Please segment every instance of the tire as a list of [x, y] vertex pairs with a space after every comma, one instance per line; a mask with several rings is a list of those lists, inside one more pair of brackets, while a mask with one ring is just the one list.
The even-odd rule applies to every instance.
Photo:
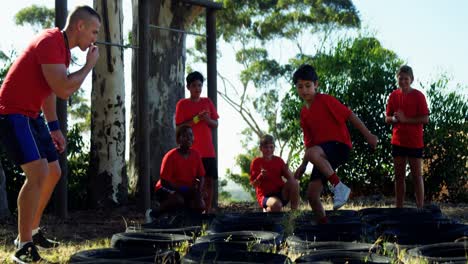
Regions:
[[389, 208], [365, 208], [358, 211], [358, 215], [362, 217], [368, 215], [389, 215], [422, 214], [428, 214], [436, 216], [439, 215], [443, 215], [440, 209], [436, 206], [428, 206], [422, 209], [404, 207], [406, 208], [397, 208], [393, 207]]
[[384, 241], [393, 242], [403, 245], [423, 245], [446, 242], [452, 242], [459, 238], [468, 235], [468, 225], [448, 223], [432, 222], [411, 223], [387, 221], [379, 224], [375, 230], [375, 238], [380, 237], [384, 239]]
[[371, 254], [362, 252], [342, 251], [322, 251], [316, 253], [303, 256], [295, 260], [295, 263], [344, 263], [355, 264], [362, 263], [371, 264], [375, 264], [392, 263], [392, 260], [390, 258], [382, 256], [375, 254]]
[[300, 238], [307, 241], [317, 242], [332, 241], [344, 241], [348, 242], [359, 241], [361, 240], [362, 232], [362, 228], [361, 223], [357, 222], [348, 222], [350, 223], [326, 224], [315, 225], [311, 224], [297, 227], [294, 230], [294, 234]]
[[125, 232], [129, 232], [148, 233], [162, 233], [177, 234], [181, 234], [193, 237], [194, 236], [199, 236], [201, 232], [201, 226], [191, 226], [179, 228], [156, 228], [158, 229], [152, 228], [146, 228], [142, 226], [142, 227], [131, 226], [127, 228]]
[[436, 214], [420, 212], [408, 212], [410, 213], [405, 213], [383, 214], [376, 214], [366, 215], [361, 217], [361, 221], [363, 224], [367, 224], [372, 226], [380, 223], [384, 221], [395, 221], [411, 223], [424, 222], [455, 222], [449, 219], [441, 214]]
[[278, 233], [265, 231], [239, 231], [237, 232], [228, 232], [212, 234], [200, 237], [196, 240], [195, 244], [205, 242], [226, 242], [239, 243], [250, 244], [254, 243], [261, 244], [267, 244], [277, 246], [281, 244], [282, 240], [282, 236]]
[[142, 262], [146, 262], [153, 263], [155, 258], [155, 253], [147, 254], [136, 252], [124, 252], [114, 248], [104, 248], [102, 249], [97, 249], [81, 251], [76, 253], [70, 257], [69, 263], [95, 262], [98, 261], [132, 261], [141, 263]]
[[185, 242], [192, 242], [192, 238], [187, 236], [178, 234], [152, 233], [143, 233], [131, 232], [129, 233], [118, 233], [113, 235], [111, 241], [111, 246], [125, 252], [156, 252], [159, 250], [172, 249], [180, 245]]
[[430, 263], [461, 263], [466, 264], [468, 261], [467, 253], [468, 251], [468, 244], [463, 242], [456, 243], [454, 242], [450, 242], [446, 243], [441, 243], [423, 246], [411, 249], [407, 253], [409, 259], [413, 261], [418, 261], [422, 262], [424, 261]]
[[272, 264], [291, 263], [290, 259], [284, 255], [270, 253], [260, 252], [234, 251], [222, 251], [218, 252], [190, 252], [184, 256], [181, 263], [185, 264], [200, 263], [209, 264], [213, 263], [220, 264], [234, 263], [251, 264], [255, 263], [268, 264]]
[[250, 217], [242, 215], [225, 215], [227, 216], [216, 217], [212, 222], [209, 228], [208, 233], [212, 234], [217, 233], [229, 232], [238, 231], [248, 230], [269, 231], [279, 233], [283, 233], [284, 228], [279, 218], [267, 217], [268, 216], [263, 217], [253, 216]]
[[262, 252], [272, 252], [276, 249], [276, 245], [271, 244], [257, 243], [252, 244], [240, 242], [231, 242], [218, 241], [214, 242], [204, 242], [196, 243], [191, 246], [188, 251], [191, 252], [208, 252], [213, 251], [217, 252], [224, 251], [239, 251]]
[[365, 243], [343, 242], [339, 241], [319, 242], [312, 242], [303, 240], [299, 237], [295, 236], [291, 236], [286, 239], [286, 243], [290, 252], [297, 254], [307, 254], [311, 252], [317, 251], [330, 250], [339, 251], [343, 250], [347, 251], [364, 252], [372, 252], [376, 251], [380, 248], [372, 244]]

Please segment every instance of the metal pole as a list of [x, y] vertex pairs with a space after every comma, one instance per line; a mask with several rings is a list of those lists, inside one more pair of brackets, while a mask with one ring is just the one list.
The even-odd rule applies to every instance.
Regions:
[[149, 27], [158, 29], [170, 31], [184, 34], [188, 34], [193, 35], [205, 37], [205, 34], [201, 34], [199, 33], [193, 32], [177, 29], [165, 27], [159, 26], [154, 25], [150, 24]]
[[149, 132], [147, 124], [149, 123], [148, 110], [148, 87], [147, 82], [149, 75], [149, 4], [148, 0], [139, 0], [138, 13], [138, 21], [139, 19], [138, 32], [139, 45], [138, 54], [138, 72], [137, 105], [137, 127], [138, 131], [137, 148], [137, 156], [140, 187], [140, 192], [141, 196], [140, 207], [144, 210], [149, 209], [151, 205], [150, 188], [149, 150]]
[[[208, 96], [213, 102], [213, 103], [217, 109], [217, 69], [216, 46], [216, 21], [215, 10], [210, 8], [206, 10], [206, 20], [207, 42], [207, 92]], [[218, 208], [218, 182], [214, 180], [213, 206], [213, 208]], [[218, 156], [218, 145], [217, 128], [212, 129], [213, 142], [215, 150], [216, 155]], [[218, 159], [215, 160], [218, 162]]]
[[[67, 154], [67, 150], [65, 147], [65, 151], [59, 155], [59, 161], [61, 169], [61, 177], [55, 189], [54, 199], [53, 199], [55, 207], [55, 214], [61, 218], [66, 218], [68, 214], [68, 191], [67, 187], [68, 183], [68, 169]], [[56, 104], [57, 117], [60, 123], [60, 128], [65, 138], [67, 137], [67, 127], [68, 123], [67, 114], [67, 101], [57, 97]], [[55, 24], [58, 28], [63, 29], [65, 25], [67, 16], [67, 0], [55, 0]]]

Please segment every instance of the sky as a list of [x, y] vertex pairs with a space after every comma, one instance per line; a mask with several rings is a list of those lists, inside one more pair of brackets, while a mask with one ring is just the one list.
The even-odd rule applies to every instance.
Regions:
[[[468, 26], [468, 17], [465, 12], [468, 8], [468, 1], [464, 0], [353, 0], [360, 15], [362, 26], [366, 31], [374, 33], [384, 47], [393, 51], [414, 69], [416, 89], [419, 82], [426, 83], [437, 78], [441, 74], [448, 74], [452, 79], [453, 88], [458, 84], [462, 84], [464, 88], [460, 92], [468, 96]], [[0, 12], [0, 35], [4, 37], [0, 38], [0, 50], [6, 53], [14, 49], [19, 52], [25, 47], [35, 33], [26, 27], [19, 27], [14, 24], [13, 17], [19, 10], [32, 4], [54, 7], [55, 0], [16, 0], [3, 3]], [[235, 167], [235, 156], [242, 151], [239, 143], [240, 133], [243, 127], [232, 120], [240, 120], [236, 114], [222, 99], [218, 97], [218, 112], [220, 116], [218, 131], [218, 149], [219, 171], [220, 177], [224, 176], [226, 169]], [[239, 68], [232, 62], [234, 52], [223, 45], [219, 45], [219, 51], [224, 55], [218, 62], [218, 70], [234, 79], [239, 75]], [[123, 0], [124, 24], [125, 35], [131, 28], [131, 0]], [[127, 49], [125, 56], [126, 95], [130, 95], [130, 53]], [[69, 10], [78, 5], [83, 4], [92, 5], [94, 1], [88, 0], [68, 0]], [[91, 88], [90, 77], [83, 83], [83, 89], [89, 93]], [[76, 49], [73, 53], [84, 61], [84, 54]], [[130, 106], [127, 99], [126, 107], [128, 115]], [[206, 68], [196, 69], [206, 74]], [[227, 188], [237, 188], [232, 183]], [[187, 43], [191, 43], [189, 36]], [[218, 86], [222, 83], [218, 79]]]

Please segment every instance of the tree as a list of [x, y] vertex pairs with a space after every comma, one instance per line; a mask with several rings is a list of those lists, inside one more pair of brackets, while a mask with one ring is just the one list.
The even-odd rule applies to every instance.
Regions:
[[28, 23], [33, 29], [36, 32], [44, 28], [51, 28], [54, 24], [55, 14], [55, 10], [42, 6], [33, 5], [22, 9], [15, 15], [15, 23], [22, 26]]
[[[128, 188], [125, 157], [125, 98], [123, 60], [123, 51], [121, 47], [106, 46], [100, 52], [100, 57], [93, 71], [93, 87], [91, 95], [91, 143], [89, 181], [89, 196], [91, 204], [96, 205], [122, 204], [127, 201]], [[95, 10], [101, 14], [102, 26], [101, 34], [98, 35], [98, 40], [115, 43], [123, 43], [122, 24], [122, 0], [117, 1], [95, 1]]]
[[[174, 118], [176, 102], [185, 96], [185, 90], [184, 86], [186, 52], [185, 43], [186, 35], [179, 32], [174, 32], [166, 28], [174, 28], [180, 30], [185, 30], [202, 10], [201, 8], [185, 4], [180, 1], [160, 1], [149, 1], [150, 9], [150, 24], [167, 29], [150, 27], [150, 42], [151, 52], [149, 66], [150, 75], [148, 81], [148, 98], [150, 122], [147, 127], [150, 132], [150, 174], [154, 180], [158, 180], [162, 158], [165, 153], [176, 145]], [[136, 123], [134, 117], [139, 114], [135, 112], [136, 106], [136, 89], [134, 85], [132, 91], [130, 137], [130, 152], [129, 171], [132, 184], [132, 188], [137, 184], [136, 155]], [[132, 83], [136, 86], [136, 71], [138, 70], [136, 58], [136, 51], [133, 52]], [[133, 40], [138, 39], [138, 19], [133, 19]], [[132, 0], [135, 15], [138, 9], [138, 0]]]

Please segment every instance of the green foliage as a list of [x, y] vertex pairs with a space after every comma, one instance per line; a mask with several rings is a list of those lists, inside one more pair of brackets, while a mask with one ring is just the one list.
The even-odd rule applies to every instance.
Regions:
[[218, 182], [219, 190], [219, 201], [223, 201], [228, 202], [232, 201], [232, 197], [231, 193], [227, 192], [224, 188], [226, 187], [228, 183], [227, 179], [223, 179]]
[[70, 208], [75, 209], [86, 209], [87, 193], [88, 172], [90, 155], [89, 152], [89, 147], [83, 140], [81, 132], [80, 124], [76, 124], [68, 131], [67, 140], [68, 162], [69, 176], [68, 174], [69, 204]]
[[[425, 134], [424, 132], [426, 146], [425, 151], [424, 168], [425, 190], [428, 197], [435, 199], [441, 199], [456, 202], [468, 202], [468, 125], [467, 121], [468, 115], [468, 101], [466, 96], [461, 96], [455, 92], [448, 92], [448, 79], [442, 78], [436, 82], [431, 84], [427, 90], [427, 98], [430, 104], [430, 119], [429, 124], [425, 126]], [[445, 188], [445, 192], [440, 190]]]
[[240, 174], [235, 173], [228, 169], [227, 170], [226, 175], [229, 180], [231, 180], [237, 184], [250, 195], [251, 198], [255, 200], [256, 195], [254, 187], [250, 183], [250, 174], [249, 176], [250, 169], [250, 165], [252, 161], [255, 157], [259, 156], [259, 152], [258, 148], [249, 150], [247, 154], [239, 154], [236, 158], [236, 164], [238, 164], [241, 170]]
[[49, 8], [42, 6], [33, 5], [22, 9], [15, 15], [15, 24], [23, 26], [27, 24], [33, 27], [34, 30], [37, 31], [43, 28], [50, 28], [54, 25], [55, 17], [55, 11], [53, 8]]

